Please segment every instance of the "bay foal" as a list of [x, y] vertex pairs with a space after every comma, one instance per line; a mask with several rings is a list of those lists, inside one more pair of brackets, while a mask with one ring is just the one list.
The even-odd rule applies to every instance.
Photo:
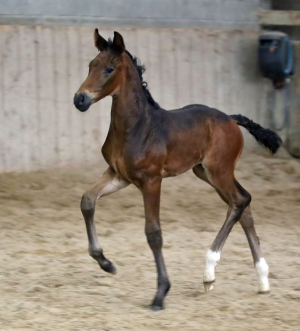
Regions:
[[82, 112], [88, 110], [91, 105], [109, 95], [112, 96], [111, 121], [108, 134], [102, 149], [103, 156], [109, 166], [98, 183], [82, 196], [81, 209], [85, 220], [89, 244], [89, 253], [99, 264], [104, 271], [114, 274], [117, 268], [105, 257], [97, 238], [94, 222], [95, 205], [98, 199], [133, 184], [139, 189], [143, 196], [146, 222], [145, 231], [149, 245], [154, 255], [158, 275], [157, 284], [157, 292], [151, 306], [153, 310], [163, 309], [163, 300], [170, 288], [170, 284], [162, 253], [162, 237], [159, 218], [161, 183], [163, 178], [180, 175], [192, 168], [196, 176], [210, 184], [228, 205], [228, 210], [225, 222], [207, 253], [203, 282], [206, 291], [212, 290], [215, 279], [215, 269], [225, 242], [236, 221], [241, 223], [248, 240], [258, 274], [258, 290], [262, 293], [269, 292], [268, 266], [262, 254], [258, 238], [256, 234], [250, 209], [251, 195], [239, 184], [234, 175], [234, 169], [243, 148], [243, 137], [238, 125], [245, 127], [257, 141], [274, 154], [282, 142], [276, 134], [241, 115], [227, 115], [217, 110], [201, 105], [189, 105], [177, 110], [167, 111], [163, 109], [155, 102], [142, 79], [143, 67], [126, 50], [122, 36], [115, 31], [113, 41], [106, 41], [95, 29], [94, 42], [100, 53], [90, 62], [88, 76], [74, 96], [74, 104]]

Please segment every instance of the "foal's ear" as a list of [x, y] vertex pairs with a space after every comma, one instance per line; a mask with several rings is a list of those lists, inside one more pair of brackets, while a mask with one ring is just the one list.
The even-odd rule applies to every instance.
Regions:
[[108, 46], [108, 42], [101, 36], [100, 35], [97, 28], [96, 30], [95, 28], [94, 35], [94, 39], [95, 47], [100, 51], [101, 51], [105, 50]]
[[114, 50], [120, 53], [124, 52], [125, 50], [125, 46], [123, 38], [118, 32], [114, 31], [113, 46]]

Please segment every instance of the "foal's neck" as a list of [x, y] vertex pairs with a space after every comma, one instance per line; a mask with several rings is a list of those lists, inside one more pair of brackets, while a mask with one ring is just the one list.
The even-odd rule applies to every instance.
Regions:
[[134, 65], [130, 59], [127, 54], [124, 54], [124, 66], [122, 70], [122, 82], [120, 85], [119, 91], [113, 97], [111, 112], [111, 121], [112, 129], [119, 132], [128, 133], [135, 124], [140, 117], [146, 115], [149, 105], [143, 91], [141, 81], [137, 71]]

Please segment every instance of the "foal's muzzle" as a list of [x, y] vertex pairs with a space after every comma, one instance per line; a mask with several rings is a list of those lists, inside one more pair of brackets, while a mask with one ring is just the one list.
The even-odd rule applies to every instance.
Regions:
[[90, 105], [91, 105], [93, 100], [90, 96], [85, 93], [81, 93], [79, 94], [75, 94], [74, 98], [74, 102], [73, 100], [75, 106], [79, 111], [84, 112], [89, 109]]

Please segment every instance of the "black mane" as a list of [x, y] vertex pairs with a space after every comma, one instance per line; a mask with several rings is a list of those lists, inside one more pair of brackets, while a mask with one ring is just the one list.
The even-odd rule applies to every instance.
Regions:
[[159, 104], [154, 100], [149, 90], [148, 91], [148, 86], [147, 82], [143, 80], [143, 74], [146, 70], [146, 69], [145, 65], [142, 65], [138, 58], [134, 56], [132, 56], [126, 49], [126, 54], [129, 56], [138, 72], [140, 78], [143, 91], [149, 104], [153, 106], [156, 109], [160, 108]]
[[[126, 50], [126, 54], [130, 57], [131, 60], [138, 72], [140, 78], [143, 91], [148, 103], [156, 109], [160, 108], [159, 104], [154, 100], [149, 90], [148, 91], [148, 86], [147, 82], [143, 80], [143, 74], [146, 70], [146, 69], [145, 65], [142, 65], [139, 59], [131, 54], [130, 52]], [[108, 42], [110, 47], [112, 45], [112, 41], [109, 37]]]

